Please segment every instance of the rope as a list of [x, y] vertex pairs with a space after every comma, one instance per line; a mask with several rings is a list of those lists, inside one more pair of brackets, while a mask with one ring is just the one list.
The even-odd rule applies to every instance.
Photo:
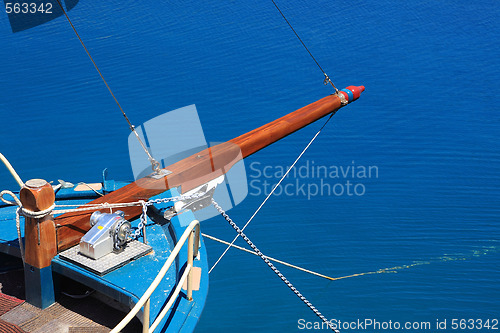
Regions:
[[32, 211], [26, 208], [21, 206], [20, 209], [20, 211], [21, 215], [22, 215], [29, 218], [40, 219], [48, 215], [52, 212], [56, 205], [54, 204], [48, 208], [44, 210], [40, 211]]
[[22, 189], [23, 185], [24, 187], [24, 184], [18, 174], [10, 163], [5, 156], [1, 153], [0, 154], [0, 159], [4, 164], [8, 170]]
[[[21, 202], [13, 192], [6, 190], [0, 191], [0, 200], [9, 205], [14, 205], [18, 206], [16, 213], [16, 226], [20, 252], [23, 263], [25, 262], [24, 244], [23, 244], [22, 240], [20, 224], [20, 216], [39, 219], [51, 214], [56, 205], [54, 204], [48, 208], [44, 210], [35, 212], [23, 207]], [[15, 201], [11, 201], [7, 200], [3, 197], [6, 194], [10, 195]]]
[[[286, 262], [269, 256], [265, 256], [266, 258], [270, 260], [295, 269], [314, 275], [330, 280], [334, 280], [337, 279], [306, 269]], [[200, 233], [203, 234], [201, 235], [209, 239], [219, 242], [223, 244], [229, 245], [231, 244], [230, 243], [204, 233]], [[257, 255], [256, 253], [245, 248], [235, 245], [231, 245], [233, 247], [239, 250], [255, 255]]]
[[141, 206], [140, 202], [122, 203], [116, 203], [112, 204], [105, 202], [106, 203], [91, 205], [58, 205], [55, 207], [59, 207], [82, 206], [86, 206], [81, 208], [63, 209], [54, 210], [53, 213], [56, 214], [62, 214], [76, 212], [81, 212], [99, 209], [108, 209], [112, 210], [114, 208], [119, 208], [137, 206]]
[[[0, 200], [9, 205], [13, 205], [22, 206], [21, 202], [14, 193], [8, 190], [4, 190], [0, 192]], [[11, 201], [7, 200], [3, 197], [6, 193], [7, 194], [11, 196], [14, 200], [15, 201]]]
[[212, 203], [217, 210], [226, 220], [234, 229], [247, 243], [255, 252], [280, 278], [289, 288], [293, 292], [325, 323], [333, 332], [339, 333], [339, 331], [334, 328], [327, 318], [322, 315], [321, 312], [314, 307], [293, 285], [270, 261], [251, 241], [243, 232], [243, 230], [238, 227], [226, 213], [217, 203], [213, 198]]
[[[81, 205], [77, 204], [67, 205], [56, 205], [55, 203], [50, 207], [42, 211], [34, 212], [23, 207], [21, 202], [14, 193], [8, 190], [4, 190], [0, 192], [0, 200], [7, 204], [17, 206], [16, 215], [16, 226], [21, 256], [24, 264], [25, 260], [24, 247], [22, 240], [20, 224], [20, 216], [39, 219], [50, 214], [61, 214], [73, 212], [79, 212], [100, 209], [107, 209], [137, 206], [143, 206], [143, 212], [140, 218], [140, 223], [138, 228], [135, 233], [131, 235], [133, 238], [137, 238], [140, 234], [140, 230], [145, 223], [146, 217], [145, 215], [147, 210], [145, 207], [155, 204], [174, 201], [195, 199], [201, 197], [203, 193], [198, 193], [191, 195], [182, 195], [169, 198], [162, 198], [146, 201], [141, 200], [136, 202], [122, 203], [116, 203], [112, 204], [108, 203], [96, 204], [87, 204]], [[85, 206], [81, 208], [64, 209], [54, 210], [57, 207], [73, 207], [76, 206]], [[10, 201], [2, 197], [6, 194], [10, 195], [15, 201]]]
[[67, 20], [71, 26], [74, 32], [94, 66], [115, 102], [119, 108], [128, 124], [130, 129], [135, 135], [140, 144], [147, 155], [153, 169], [156, 173], [160, 173], [160, 163], [155, 160], [145, 145], [140, 138], [134, 127], [127, 116], [111, 89], [97, 65], [84, 43], [66, 12], [60, 0], [57, 1]]
[[[20, 252], [23, 263], [25, 262], [24, 249], [21, 234], [20, 223], [20, 219], [22, 203], [21, 202], [14, 193], [8, 190], [4, 190], [0, 192], [0, 200], [7, 204], [12, 205], [17, 205], [18, 207], [16, 211], [16, 226], [19, 246], [20, 248]], [[11, 201], [7, 200], [3, 197], [5, 194], [9, 194], [14, 200], [15, 201]]]
[[[108, 209], [138, 206], [148, 206], [156, 204], [169, 202], [195, 199], [203, 196], [203, 193], [198, 193], [191, 195], [183, 195], [167, 198], [162, 198], [145, 201], [141, 200], [133, 202], [117, 203], [106, 203], [108, 202], [97, 204], [80, 204], [54, 205], [53, 208], [62, 207], [73, 207], [77, 206], [80, 208], [49, 210], [54, 214], [61, 214], [75, 212], [79, 212], [100, 209]], [[0, 200], [7, 204], [22, 207], [21, 203], [15, 194], [8, 190], [0, 191]], [[38, 214], [42, 212], [32, 212], [23, 208], [23, 212], [25, 212], [28, 217], [40, 218]], [[6, 194], [11, 195], [15, 201], [10, 201], [2, 197]]]
[[20, 249], [20, 252], [23, 264], [25, 262], [24, 249], [24, 245], [22, 241], [21, 231], [20, 226], [20, 222], [21, 208], [19, 207], [16, 211], [16, 225], [18, 240], [19, 245]]
[[274, 5], [293, 32], [298, 39], [314, 61], [318, 67], [322, 72], [325, 76], [324, 83], [326, 86], [329, 82], [335, 90], [338, 95], [339, 91], [333, 83], [327, 74], [305, 44], [291, 24], [280, 9], [277, 4], [274, 0], [271, 0]]
[[[16, 226], [21, 256], [23, 263], [25, 262], [24, 247], [22, 240], [20, 225], [20, 216], [40, 219], [49, 214], [61, 214], [75, 212], [79, 212], [100, 209], [109, 209], [136, 206], [143, 206], [139, 226], [134, 234], [131, 234], [131, 237], [136, 239], [140, 234], [140, 230], [145, 225], [146, 217], [147, 207], [154, 204], [164, 203], [173, 201], [188, 200], [201, 197], [204, 193], [198, 193], [191, 195], [181, 195], [169, 198], [162, 198], [145, 201], [141, 200], [136, 202], [120, 203], [85, 204], [81, 205], [77, 204], [65, 205], [56, 205], [55, 203], [50, 207], [42, 211], [34, 212], [23, 207], [21, 202], [14, 193], [8, 190], [4, 190], [0, 192], [0, 200], [7, 204], [17, 206], [16, 215]], [[79, 208], [53, 210], [56, 207], [73, 207], [78, 205]], [[10, 201], [2, 197], [6, 194], [10, 195], [15, 201]]]
[[128, 207], [137, 206], [143, 206], [143, 212], [144, 210], [144, 206], [150, 206], [156, 204], [165, 203], [175, 201], [179, 201], [195, 199], [203, 196], [203, 193], [198, 193], [191, 195], [181, 195], [173, 197], [167, 198], [161, 198], [145, 201], [141, 200], [133, 202], [117, 203], [107, 203], [107, 202], [99, 204], [81, 204], [57, 205], [54, 207], [72, 207], [77, 206], [80, 208], [54, 210], [53, 213], [56, 214], [61, 214], [75, 212], [79, 212], [100, 209], [108, 209]]
[[[277, 188], [286, 177], [307, 150], [315, 140], [330, 120], [336, 111], [334, 111], [310, 141], [302, 151], [290, 167], [271, 191], [257, 209], [246, 223], [242, 229], [243, 232], [249, 224], [271, 196]], [[209, 271], [209, 273], [214, 269], [227, 252], [237, 239], [239, 237], [239, 233], [228, 246], [213, 265]]]
[[[20, 228], [20, 216], [28, 217], [29, 218], [40, 219], [50, 214], [56, 205], [54, 204], [48, 208], [44, 210], [36, 212], [27, 209], [21, 206], [16, 210], [16, 226], [18, 234], [18, 242], [19, 242], [21, 257], [24, 264], [25, 261], [24, 250], [24, 246], [23, 246]], [[38, 229], [38, 242], [40, 246], [40, 232]]]

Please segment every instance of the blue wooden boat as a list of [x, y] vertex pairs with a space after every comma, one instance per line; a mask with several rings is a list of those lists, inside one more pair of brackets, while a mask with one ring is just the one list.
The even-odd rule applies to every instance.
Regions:
[[[72, 185], [64, 181], [54, 187], [40, 178], [22, 182], [8, 162], [4, 161], [21, 186], [21, 191], [1, 192], [4, 203], [0, 208], [0, 219], [3, 225], [3, 231], [0, 237], [1, 266], [5, 272], [20, 270], [24, 271], [24, 288], [27, 302], [41, 309], [51, 309], [60, 295], [71, 295], [72, 291], [65, 291], [64, 286], [80, 285], [87, 289], [82, 297], [92, 291], [97, 297], [125, 310], [132, 310], [121, 324], [107, 323], [104, 327], [118, 325], [113, 332], [119, 332], [135, 315], [143, 321], [144, 332], [192, 332], [200, 316], [208, 293], [208, 272], [206, 251], [193, 210], [209, 203], [213, 193], [207, 186], [225, 174], [237, 162], [314, 121], [335, 112], [341, 107], [358, 98], [364, 87], [350, 86], [337, 94], [333, 94], [229, 141], [194, 154], [132, 183], [124, 183], [106, 179], [106, 172], [101, 183]], [[16, 225], [20, 220], [19, 215], [25, 215], [24, 229], [20, 226], [19, 234]], [[190, 201], [192, 203], [179, 209], [175, 203]], [[65, 211], [66, 206], [77, 207], [78, 211]], [[7, 319], [15, 315], [17, 307], [7, 314]]]
[[[201, 315], [208, 293], [209, 280], [207, 254], [195, 211], [211, 204], [214, 186], [238, 162], [286, 136], [323, 117], [334, 114], [337, 110], [358, 98], [365, 87], [349, 86], [317, 101], [229, 141], [200, 151], [163, 168], [153, 162], [153, 172], [129, 183], [107, 179], [105, 171], [101, 182], [72, 184], [64, 181], [52, 184], [40, 179], [34, 179], [23, 182], [5, 158], [0, 154], [2, 160], [20, 185], [20, 189], [12, 189], [1, 193], [0, 218], [3, 227], [0, 236], [0, 331], [5, 332], [122, 332], [192, 332]], [[61, 10], [38, 21], [26, 21], [15, 15], [9, 16], [13, 32], [19, 32], [66, 14], [61, 4]]]
[[[191, 224], [195, 219], [191, 211], [187, 211], [167, 221], [160, 213], [173, 204], [165, 203], [156, 205], [155, 209], [150, 211], [145, 228], [149, 247], [142, 249], [131, 257], [118, 258], [132, 249], [130, 245], [119, 254], [111, 253], [97, 261], [112, 261], [105, 273], [64, 256], [64, 251], [53, 257], [50, 266], [42, 269], [26, 264], [24, 271], [26, 284], [36, 288], [26, 287], [26, 299], [32, 304], [43, 309], [50, 309], [54, 302], [59, 297], [53, 292], [66, 294], [72, 293], [71, 288], [65, 291], [63, 285], [80, 284], [85, 286], [101, 299], [128, 308], [136, 304], [146, 291], [174, 251], [177, 244], [180, 249], [155, 290], [152, 294], [149, 302], [151, 325], [164, 307], [166, 298], [176, 300], [171, 308], [157, 324], [158, 328], [157, 332], [192, 332], [201, 314], [208, 291], [208, 279], [207, 258], [203, 239], [199, 238], [199, 245], [192, 261], [194, 283], [191, 302], [186, 297], [187, 290], [182, 289], [183, 274], [186, 270], [188, 250], [188, 238], [184, 235], [192, 235], [190, 231], [197, 228], [198, 224]], [[4, 278], [10, 271], [14, 273], [20, 269], [21, 255], [18, 241], [15, 218], [17, 207], [3, 204], [0, 208], [0, 219], [4, 225], [3, 231], [0, 237], [0, 252], [4, 253], [0, 264]], [[119, 189], [127, 184], [104, 179], [101, 184], [88, 184], [93, 190], [86, 186], [76, 186], [56, 189], [55, 197], [57, 205], [82, 205], [103, 194]], [[174, 189], [153, 198], [159, 199], [177, 195]], [[178, 285], [182, 286], [176, 296], [173, 292]], [[52, 324], [45, 328], [40, 326], [41, 331], [48, 331]], [[142, 308], [138, 316], [141, 320], [144, 315]], [[28, 310], [15, 308], [12, 312], [19, 311], [24, 312]], [[13, 321], [23, 329], [23, 322]], [[24, 225], [22, 224], [21, 233], [24, 237]], [[11, 258], [16, 258], [18, 263]]]

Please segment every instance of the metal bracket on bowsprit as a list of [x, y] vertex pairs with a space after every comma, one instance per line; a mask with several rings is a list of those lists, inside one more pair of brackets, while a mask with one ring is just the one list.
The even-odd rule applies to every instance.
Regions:
[[338, 92], [334, 95], [338, 96], [341, 102], [341, 105], [344, 106], [348, 104], [349, 103], [348, 99], [346, 99], [345, 95], [343, 93], [339, 92]]
[[198, 187], [183, 194], [186, 196], [194, 196], [199, 195], [195, 198], [181, 201], [177, 201], [174, 206], [170, 207], [165, 211], [164, 216], [165, 219], [169, 220], [173, 217], [186, 210], [190, 210], [194, 212], [198, 210], [202, 209], [211, 205], [213, 196], [217, 185], [221, 184], [224, 180], [224, 175], [221, 176]]

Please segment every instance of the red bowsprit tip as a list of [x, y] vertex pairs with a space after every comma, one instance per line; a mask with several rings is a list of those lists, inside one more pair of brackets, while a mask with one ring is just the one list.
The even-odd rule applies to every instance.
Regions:
[[365, 87], [363, 86], [348, 86], [346, 89], [350, 90], [352, 92], [353, 96], [353, 100], [357, 100], [360, 96], [360, 95], [365, 89]]

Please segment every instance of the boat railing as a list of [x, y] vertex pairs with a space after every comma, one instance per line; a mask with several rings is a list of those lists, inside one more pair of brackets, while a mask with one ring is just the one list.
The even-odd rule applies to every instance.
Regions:
[[[149, 287], [133, 308], [124, 318], [110, 333], [118, 333], [133, 319], [143, 306], [144, 307], [143, 316], [143, 333], [148, 333], [153, 332], [165, 316], [177, 298], [185, 281], [187, 280], [187, 287], [186, 298], [192, 302], [192, 276], [191, 271], [193, 267], [193, 259], [198, 255], [200, 231], [199, 221], [193, 220], [185, 230], [173, 250], [169, 257]], [[186, 241], [188, 239], [187, 262], [185, 269], [167, 303], [158, 315], [151, 326], [149, 326], [150, 318], [150, 297], [164, 277], [167, 272], [174, 261], [179, 254]]]

